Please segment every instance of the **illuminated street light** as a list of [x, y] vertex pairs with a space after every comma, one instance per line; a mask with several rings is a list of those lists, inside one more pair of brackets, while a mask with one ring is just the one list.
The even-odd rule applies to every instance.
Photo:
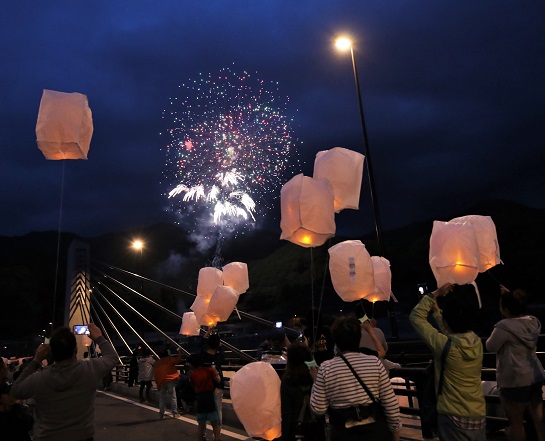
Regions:
[[[140, 239], [134, 239], [132, 243], [132, 247], [135, 251], [139, 251], [140, 255], [140, 259], [139, 276], [142, 277], [142, 267], [144, 242]], [[141, 277], [141, 284], [140, 289], [141, 287], [141, 293], [143, 293], [143, 280]]]
[[340, 36], [335, 41], [335, 46], [340, 50], [345, 51], [349, 49], [351, 54], [355, 82], [359, 107], [360, 118], [364, 144], [364, 154], [366, 157], [366, 163], [368, 171], [368, 175], [371, 197], [374, 213], [375, 225], [380, 256], [384, 256], [384, 250], [380, 217], [377, 193], [376, 193], [372, 163], [365, 122], [361, 95], [356, 63], [352, 41], [348, 38], [344, 36]]
[[[357, 95], [359, 108], [360, 119], [364, 143], [364, 154], [366, 158], [365, 164], [367, 165], [370, 191], [374, 214], [376, 233], [380, 256], [384, 256], [384, 249], [378, 199], [376, 191], [372, 164], [371, 153], [368, 141], [359, 81], [356, 62], [352, 40], [345, 36], [340, 36], [335, 40], [335, 44], [338, 49], [344, 51], [350, 50]], [[388, 315], [389, 315], [393, 338], [397, 339], [398, 336], [397, 321], [393, 312], [391, 298], [388, 304]]]

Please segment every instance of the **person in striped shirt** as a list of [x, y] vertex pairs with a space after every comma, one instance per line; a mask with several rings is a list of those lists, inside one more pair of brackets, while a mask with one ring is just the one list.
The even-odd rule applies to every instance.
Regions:
[[[377, 357], [363, 354], [359, 352], [359, 344], [362, 332], [360, 322], [354, 317], [341, 317], [334, 322], [331, 328], [332, 337], [338, 350], [347, 360], [370, 391], [376, 400], [380, 402], [386, 418], [386, 427], [379, 422], [355, 425], [345, 424], [333, 421], [330, 415], [332, 441], [392, 440], [399, 441], [402, 426], [398, 402], [392, 387], [390, 380], [382, 363]], [[366, 406], [371, 405], [372, 401], [350, 369], [341, 357], [337, 356], [332, 359], [323, 362], [318, 371], [311, 391], [310, 406], [313, 412], [319, 415], [324, 415], [330, 407], [330, 414], [339, 409], [346, 409], [360, 405]]]

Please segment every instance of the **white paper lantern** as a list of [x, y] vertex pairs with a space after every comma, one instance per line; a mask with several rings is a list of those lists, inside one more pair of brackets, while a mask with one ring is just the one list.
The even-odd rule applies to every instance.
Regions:
[[233, 288], [222, 285], [221, 286], [217, 286], [211, 299], [208, 307], [207, 314], [215, 323], [227, 321], [238, 301], [238, 294]]
[[46, 158], [52, 160], [75, 159], [87, 159], [93, 130], [92, 113], [88, 105], [87, 96], [80, 93], [66, 93], [44, 89], [40, 105], [36, 127], [37, 145]]
[[246, 263], [238, 262], [232, 262], [222, 267], [223, 275], [223, 284], [232, 288], [240, 295], [247, 291], [249, 287], [249, 283], [248, 268]]
[[476, 235], [479, 251], [479, 272], [484, 272], [492, 267], [501, 263], [499, 246], [496, 229], [493, 221], [490, 216], [472, 215], [452, 219], [449, 223], [469, 222], [472, 226]]
[[329, 264], [329, 268], [333, 286], [337, 294], [346, 302], [351, 302], [357, 300], [371, 297], [375, 290], [373, 267], [371, 257], [362, 242], [358, 240], [349, 240], [340, 243], [328, 249], [330, 259]]
[[389, 300], [391, 293], [391, 281], [392, 277], [389, 260], [383, 257], [377, 256], [372, 256], [371, 259], [373, 268], [374, 280], [374, 284], [375, 288], [373, 294], [369, 297], [367, 299], [373, 302], [378, 301], [385, 301]]
[[332, 149], [318, 152], [315, 159], [313, 177], [316, 179], [327, 179], [332, 185], [334, 196], [334, 211], [338, 212], [345, 208], [358, 210], [364, 162], [365, 157], [360, 153], [340, 147], [336, 147]]
[[216, 268], [212, 267], [204, 267], [199, 270], [197, 289], [197, 295], [203, 298], [210, 299], [215, 290], [217, 286], [223, 284], [223, 275], [222, 271]]
[[179, 334], [183, 335], [192, 336], [198, 336], [200, 333], [200, 326], [197, 320], [194, 312], [187, 312], [183, 314], [181, 327], [180, 328]]
[[280, 378], [270, 363], [260, 361], [247, 364], [237, 371], [230, 380], [230, 395], [234, 411], [250, 437], [272, 440], [281, 436], [281, 411], [280, 388]]
[[448, 222], [434, 221], [430, 242], [429, 263], [437, 282], [437, 286], [439, 287], [446, 283], [465, 284], [472, 283], [477, 277], [479, 270], [479, 251], [477, 239], [473, 228], [470, 222]]
[[197, 296], [194, 301], [190, 308], [194, 312], [197, 323], [204, 326], [210, 326], [214, 324], [213, 320], [207, 315], [210, 300], [202, 297]]
[[326, 240], [335, 235], [334, 204], [334, 195], [330, 182], [324, 179], [315, 179], [299, 174], [286, 183], [281, 190], [281, 227], [282, 231], [281, 238], [304, 247], [314, 247], [324, 244]]

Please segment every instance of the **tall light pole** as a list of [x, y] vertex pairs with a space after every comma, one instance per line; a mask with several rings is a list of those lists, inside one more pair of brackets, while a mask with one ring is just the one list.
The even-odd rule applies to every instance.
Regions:
[[[361, 125], [364, 143], [364, 152], [366, 159], [371, 198], [372, 200], [377, 238], [380, 256], [384, 256], [384, 248], [378, 201], [378, 197], [376, 191], [372, 163], [371, 152], [369, 146], [363, 108], [359, 80], [352, 41], [346, 37], [339, 37], [334, 41], [337, 48], [344, 51], [350, 49], [354, 76], [358, 101], [360, 118]], [[397, 340], [398, 336], [397, 321], [393, 312], [392, 306], [390, 297], [388, 304], [388, 312], [392, 333], [392, 337]]]
[[360, 119], [364, 143], [364, 152], [366, 159], [371, 198], [373, 206], [375, 225], [378, 244], [380, 256], [384, 256], [384, 249], [378, 201], [378, 197], [376, 191], [372, 164], [371, 153], [369, 146], [363, 108], [359, 81], [355, 56], [353, 46], [351, 40], [346, 37], [338, 37], [335, 41], [336, 47], [340, 50], [345, 51], [349, 49], [351, 54], [353, 70], [358, 100]]
[[[142, 277], [142, 258], [143, 254], [144, 242], [143, 241], [139, 239], [135, 239], [132, 243], [132, 248], [140, 253], [140, 265], [139, 269], [140, 277], [141, 277]], [[143, 293], [143, 279], [141, 278], [141, 290], [142, 295]]]

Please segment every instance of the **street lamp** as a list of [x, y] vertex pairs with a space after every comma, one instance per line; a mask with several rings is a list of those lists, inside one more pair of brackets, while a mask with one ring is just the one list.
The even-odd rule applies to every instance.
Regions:
[[376, 232], [380, 256], [384, 256], [384, 250], [378, 200], [375, 187], [371, 156], [367, 135], [363, 109], [358, 74], [352, 41], [348, 38], [343, 36], [336, 38], [335, 43], [336, 47], [342, 51], [350, 50], [352, 60], [353, 70], [356, 87], [359, 109], [361, 125], [364, 143], [364, 152], [366, 159], [371, 198], [373, 206]]
[[141, 293], [143, 293], [143, 288], [142, 269], [142, 257], [143, 253], [144, 243], [143, 241], [139, 239], [135, 239], [132, 243], [132, 247], [135, 251], [139, 251], [140, 255], [140, 264], [139, 271], [141, 279]]

